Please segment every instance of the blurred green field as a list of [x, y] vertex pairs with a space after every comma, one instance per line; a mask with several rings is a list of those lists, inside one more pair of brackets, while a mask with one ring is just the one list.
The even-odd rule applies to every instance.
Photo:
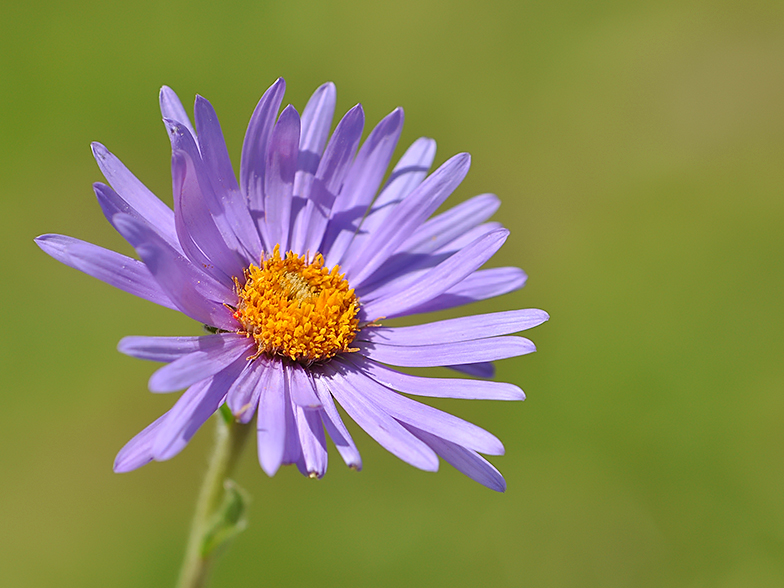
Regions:
[[245, 454], [236, 480], [251, 493], [250, 526], [217, 565], [211, 586], [644, 587], [784, 587], [784, 97], [784, 5], [780, 1], [596, 2], [343, 2], [330, 6], [301, 2], [239, 2], [222, 9], [215, 2], [30, 2], [0, 5], [0, 196], [3, 206], [0, 265], [5, 336], [0, 341], [4, 405], [0, 415], [0, 587], [166, 587], [174, 584], [212, 433], [207, 426], [180, 456], [122, 476], [111, 473], [114, 456], [124, 443], [174, 403], [172, 396], [148, 394], [145, 383], [155, 365], [123, 357], [114, 349], [121, 336], [199, 333], [191, 320], [127, 295], [49, 259], [31, 241], [38, 234], [57, 231], [129, 253], [130, 249], [103, 219], [90, 185], [103, 179], [90, 154], [89, 141], [100, 140], [162, 198], [171, 201], [170, 150], [157, 105], [158, 88], [170, 84], [188, 106], [197, 92], [210, 99], [218, 113], [235, 166], [248, 119], [260, 95], [280, 75], [289, 83], [285, 100], [301, 109], [316, 86], [331, 79], [338, 88], [338, 114], [362, 101], [369, 126], [400, 104], [407, 118], [399, 151], [423, 134], [438, 140], [437, 164], [459, 151], [471, 151], [473, 168], [450, 203], [490, 190], [504, 200], [498, 219], [513, 231], [493, 265], [519, 265], [531, 276], [524, 290], [468, 309], [475, 312], [525, 307], [544, 308], [553, 319], [530, 333], [540, 352], [498, 364], [498, 378], [519, 383], [529, 396], [525, 403], [446, 401], [437, 404], [492, 431], [506, 443], [507, 455], [492, 459], [508, 480], [508, 491], [498, 496], [444, 465], [438, 474], [422, 473], [394, 458], [354, 426], [364, 471], [348, 471], [334, 452], [326, 478], [312, 482], [288, 467], [270, 479], [260, 470], [252, 446]]

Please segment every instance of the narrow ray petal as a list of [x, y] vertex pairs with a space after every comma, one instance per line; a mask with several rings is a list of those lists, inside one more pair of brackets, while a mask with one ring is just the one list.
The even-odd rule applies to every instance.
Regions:
[[36, 244], [46, 253], [67, 266], [74, 268], [128, 293], [171, 309], [179, 309], [162, 288], [144, 263], [132, 258], [68, 236], [53, 234], [47, 234], [35, 238]]
[[500, 455], [504, 452], [503, 445], [495, 436], [475, 425], [452, 415], [416, 401], [395, 392], [362, 373], [354, 370], [345, 370], [346, 381], [357, 390], [361, 390], [364, 397], [382, 407], [385, 412], [400, 422], [409, 424], [465, 447], [487, 454]]
[[113, 470], [116, 473], [124, 473], [129, 472], [149, 463], [153, 460], [152, 446], [155, 439], [169, 413], [167, 412], [131, 439], [120, 451], [115, 459]]
[[328, 228], [321, 250], [329, 266], [340, 263], [372, 201], [376, 194], [387, 169], [401, 132], [404, 118], [402, 109], [398, 108], [383, 119], [373, 130], [361, 147], [353, 164], [347, 175], [339, 196], [334, 203]]
[[465, 379], [420, 377], [402, 373], [385, 366], [366, 357], [351, 355], [347, 359], [358, 369], [386, 387], [405, 393], [431, 397], [494, 400], [524, 400], [525, 396], [522, 390], [517, 386], [511, 383]]
[[235, 235], [248, 261], [254, 261], [260, 258], [262, 247], [258, 231], [250, 215], [246, 199], [240, 191], [229, 157], [218, 118], [211, 104], [201, 96], [197, 96], [194, 109], [196, 125], [198, 132], [198, 143], [204, 164], [208, 170], [216, 198], [216, 205], [221, 209], [213, 212], [225, 217], [226, 223]]
[[363, 219], [359, 230], [352, 241], [350, 247], [343, 257], [342, 265], [350, 266], [355, 258], [359, 256], [364, 249], [365, 244], [383, 224], [389, 215], [399, 203], [413, 191], [425, 178], [434, 158], [436, 150], [436, 144], [434, 140], [423, 137], [414, 142], [403, 155], [392, 171], [388, 180], [373, 204], [367, 216]]
[[269, 141], [285, 90], [285, 81], [280, 77], [264, 94], [257, 105], [250, 120], [243, 143], [240, 170], [240, 184], [242, 191], [248, 199], [251, 211], [255, 213], [256, 220], [263, 211], [264, 202], [263, 193], [264, 179], [268, 145]]
[[245, 365], [245, 358], [239, 358], [219, 373], [190, 387], [180, 398], [169, 412], [167, 418], [155, 440], [152, 449], [154, 460], [163, 461], [169, 459], [181, 451], [187, 444], [196, 432], [218, 408], [222, 402], [230, 385], [237, 377]]
[[161, 236], [173, 249], [182, 251], [178, 240], [174, 223], [169, 223], [168, 220], [161, 222], [161, 218], [157, 216], [150, 218], [143, 216], [124, 199], [111, 188], [104, 184], [97, 182], [93, 186], [96, 197], [107, 220], [111, 223], [115, 214], [124, 213], [129, 215], [147, 224]]
[[296, 172], [299, 149], [300, 123], [299, 115], [294, 107], [289, 105], [283, 110], [270, 138], [264, 181], [264, 214], [261, 228], [269, 252], [277, 243], [283, 252], [288, 251], [294, 177]]
[[510, 334], [532, 328], [548, 320], [549, 316], [546, 312], [536, 309], [523, 309], [469, 316], [406, 327], [393, 327], [368, 328], [367, 333], [372, 334], [371, 341], [392, 345], [431, 345], [454, 342], [467, 341]]
[[150, 224], [158, 228], [162, 235], [176, 235], [174, 227], [174, 212], [154, 194], [123, 165], [121, 161], [112, 154], [100, 143], [95, 142], [91, 145], [93, 154], [101, 171], [109, 183], [128, 205]]
[[415, 437], [374, 402], [365, 397], [363, 389], [356, 389], [341, 370], [326, 366], [325, 372], [329, 375], [329, 389], [351, 418], [382, 446], [402, 460], [420, 469], [437, 472], [438, 460], [434, 452], [425, 444]]
[[321, 413], [322, 420], [329, 435], [347, 466], [358, 471], [362, 469], [362, 462], [360, 454], [351, 436], [341, 418], [332, 399], [332, 395], [328, 389], [328, 377], [313, 377], [314, 385], [323, 409]]
[[260, 388], [259, 383], [264, 372], [270, 364], [265, 358], [260, 357], [253, 361], [247, 361], [243, 370], [228, 390], [226, 401], [227, 405], [236, 419], [241, 423], [246, 424], [253, 418], [259, 402]]
[[184, 126], [193, 137], [196, 137], [196, 133], [186, 112], [180, 100], [175, 92], [169, 87], [164, 85], [160, 90], [159, 99], [162, 117], [176, 121]]
[[491, 489], [500, 492], [504, 492], [506, 488], [506, 483], [503, 477], [494, 466], [475, 452], [471, 450], [406, 424], [406, 428], [426, 443], [442, 458], [456, 469], [470, 478]]
[[451, 194], [461, 182], [467, 173], [470, 166], [470, 155], [463, 153], [453, 157], [441, 166], [423, 182], [391, 212], [387, 220], [368, 243], [362, 255], [355, 259], [351, 266], [345, 269], [355, 289], [376, 270]]
[[306, 369], [296, 363], [288, 364], [286, 371], [289, 378], [289, 388], [292, 400], [297, 405], [307, 408], [317, 408], [321, 406], [321, 401], [317, 395], [312, 381], [308, 376]]
[[230, 311], [221, 304], [225, 301], [233, 301], [237, 298], [232, 291], [211, 278], [170, 247], [155, 232], [127, 215], [117, 214], [113, 220], [118, 230], [134, 247], [159, 285], [182, 312], [200, 322], [223, 329], [234, 331], [238, 326]]
[[356, 346], [360, 349], [360, 353], [380, 362], [403, 367], [427, 367], [455, 365], [499, 360], [535, 352], [535, 345], [526, 338], [515, 336], [505, 336], [486, 339], [431, 345], [414, 345], [404, 346], [388, 345], [373, 341], [355, 341]]
[[180, 390], [216, 374], [241, 357], [246, 357], [251, 353], [252, 343], [243, 336], [229, 333], [212, 336], [203, 343], [200, 350], [182, 357], [157, 370], [151, 377], [149, 381], [149, 389], [153, 392], [162, 393]]
[[180, 337], [160, 337], [128, 336], [120, 340], [117, 347], [118, 351], [134, 358], [169, 363], [186, 355], [199, 351], [205, 351], [216, 346], [216, 339], [222, 339], [222, 335], [208, 335], [204, 336]]
[[312, 477], [321, 478], [327, 470], [328, 458], [324, 428], [319, 410], [311, 410], [295, 405], [294, 412], [302, 454], [302, 464], [298, 463], [303, 474]]
[[260, 465], [267, 475], [272, 476], [277, 472], [283, 460], [284, 455], [287, 423], [286, 414], [283, 367], [279, 362], [272, 362], [269, 367], [261, 377], [257, 424], [257, 434], [258, 454]]
[[383, 316], [389, 318], [400, 315], [423, 304], [446, 291], [480, 267], [501, 247], [508, 235], [508, 231], [501, 229], [484, 236], [438, 265], [426, 274], [415, 284], [387, 297], [370, 302], [363, 309], [367, 317], [378, 317]]
[[495, 376], [495, 367], [493, 363], [489, 362], [480, 362], [478, 363], [468, 363], [460, 365], [447, 365], [445, 367], [473, 377], [492, 378]]
[[337, 126], [328, 143], [323, 156], [319, 163], [311, 189], [310, 196], [302, 213], [303, 222], [301, 229], [295, 236], [296, 243], [302, 242], [300, 253], [318, 251], [327, 227], [333, 205], [356, 153], [364, 125], [364, 114], [361, 105], [357, 105], [346, 113]]
[[414, 308], [408, 309], [408, 314], [416, 314], [443, 310], [502, 295], [516, 290], [523, 287], [527, 279], [527, 275], [519, 268], [511, 267], [503, 267], [480, 270], [475, 272], [440, 295]]

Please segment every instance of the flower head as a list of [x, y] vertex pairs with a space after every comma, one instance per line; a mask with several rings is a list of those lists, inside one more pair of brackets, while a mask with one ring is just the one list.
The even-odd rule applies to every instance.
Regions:
[[205, 325], [214, 334], [192, 337], [125, 337], [118, 350], [134, 357], [167, 363], [153, 374], [148, 384], [151, 392], [185, 391], [172, 408], [131, 440], [117, 455], [114, 471], [123, 472], [175, 456], [223, 403], [240, 423], [249, 423], [256, 414], [259, 461], [270, 476], [283, 464], [295, 464], [304, 474], [320, 478], [327, 469], [326, 431], [348, 466], [361, 470], [361, 457], [337, 410], [335, 400], [373, 439], [403, 460], [423, 470], [437, 470], [439, 456], [470, 477], [495, 490], [505, 490], [504, 478], [479, 454], [502, 455], [502, 442], [479, 427], [409, 398], [406, 394], [439, 397], [521, 400], [525, 397], [516, 385], [477, 379], [416, 377], [390, 368], [444, 366], [475, 376], [492, 376], [492, 361], [535, 351], [529, 339], [509, 335], [547, 321], [547, 313], [532, 309], [463, 317], [407, 327], [384, 326], [387, 319], [449, 308], [519, 289], [527, 277], [516, 267], [480, 269], [501, 246], [509, 233], [498, 223], [486, 222], [500, 205], [492, 194], [478, 195], [438, 215], [432, 216], [468, 173], [469, 154], [457, 154], [428, 176], [435, 153], [435, 141], [422, 137], [410, 146], [381, 185], [403, 126], [401, 108], [386, 116], [359, 146], [365, 118], [360, 104], [348, 111], [330, 136], [336, 93], [331, 82], [318, 88], [300, 116], [291, 105], [278, 114], [286, 84], [279, 78], [263, 96], [252, 115], [243, 144], [239, 183], [234, 175], [217, 117], [208, 100], [196, 97], [193, 127], [174, 91], [164, 86], [159, 99], [172, 147], [173, 211], [155, 196], [104, 146], [95, 142], [92, 152], [110, 185], [95, 183], [94, 190], [106, 218], [137, 251], [139, 261], [65, 235], [43, 235], [35, 241], [57, 260], [140, 297], [181, 312]]

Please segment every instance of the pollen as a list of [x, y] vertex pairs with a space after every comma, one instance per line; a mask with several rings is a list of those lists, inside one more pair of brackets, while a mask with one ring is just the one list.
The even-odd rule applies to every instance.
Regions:
[[239, 332], [255, 340], [257, 351], [253, 358], [265, 355], [283, 357], [305, 364], [310, 364], [327, 360], [339, 353], [356, 351], [350, 346], [359, 329], [358, 313], [359, 303], [338, 265], [330, 269], [324, 266], [323, 257], [318, 253], [312, 261], [290, 251], [282, 259], [277, 245], [271, 256], [262, 257], [259, 267], [252, 264], [245, 270], [244, 285], [235, 279], [238, 302], [234, 316], [243, 327]]

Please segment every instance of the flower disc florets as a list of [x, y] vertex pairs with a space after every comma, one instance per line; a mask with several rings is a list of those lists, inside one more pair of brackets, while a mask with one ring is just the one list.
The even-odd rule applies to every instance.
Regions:
[[282, 259], [277, 245], [271, 256], [261, 260], [260, 268], [252, 264], [245, 271], [245, 283], [243, 287], [235, 280], [239, 303], [234, 316], [242, 326], [242, 332], [256, 340], [257, 356], [263, 354], [287, 357], [298, 362], [309, 364], [329, 359], [338, 353], [354, 351], [350, 346], [358, 331], [358, 300], [336, 264], [331, 270], [324, 266], [323, 257], [319, 254], [311, 261], [290, 251]]

